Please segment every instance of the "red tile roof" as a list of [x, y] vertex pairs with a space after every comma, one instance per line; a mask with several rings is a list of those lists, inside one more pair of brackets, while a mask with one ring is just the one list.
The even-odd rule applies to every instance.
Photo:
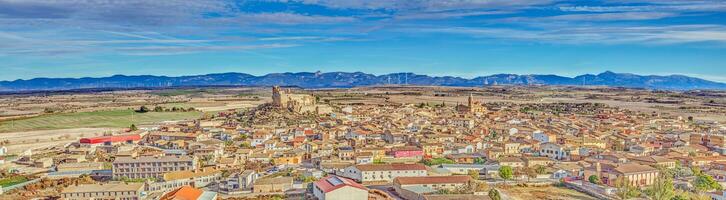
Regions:
[[182, 186], [182, 187], [167, 193], [160, 198], [160, 200], [195, 200], [201, 196], [203, 192], [204, 191], [190, 186]]
[[139, 134], [132, 134], [128, 135], [122, 135], [108, 136], [104, 136], [88, 138], [81, 138], [79, 142], [81, 143], [88, 144], [95, 144], [109, 142], [116, 142], [135, 141], [139, 141], [141, 138]]
[[366, 164], [362, 165], [358, 165], [355, 167], [362, 171], [392, 171], [413, 170], [426, 170], [426, 167], [422, 164]]
[[337, 176], [331, 175], [314, 182], [314, 185], [318, 188], [325, 193], [327, 193], [335, 190], [341, 188], [348, 186], [356, 188], [363, 190], [368, 190], [367, 188], [360, 184], [350, 179], [345, 178]]

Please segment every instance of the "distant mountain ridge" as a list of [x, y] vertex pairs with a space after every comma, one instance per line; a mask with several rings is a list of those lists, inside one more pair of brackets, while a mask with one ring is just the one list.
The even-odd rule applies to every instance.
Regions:
[[144, 75], [133, 76], [115, 75], [110, 77], [92, 78], [37, 78], [26, 80], [0, 81], [0, 91], [10, 92], [21, 91], [59, 90], [105, 88], [144, 88], [194, 86], [270, 86], [274, 85], [297, 86], [305, 88], [347, 88], [351, 87], [393, 84], [427, 85], [432, 86], [456, 86], [471, 87], [487, 85], [560, 85], [585, 86], [604, 86], [672, 90], [714, 89], [721, 90], [726, 89], [726, 83], [715, 82], [681, 75], [660, 76], [650, 75], [646, 76], [626, 73], [616, 73], [607, 71], [596, 75], [588, 74], [572, 77], [567, 77], [555, 75], [531, 75], [497, 74], [469, 79], [450, 76], [442, 76], [438, 77], [411, 73], [396, 73], [381, 75], [376, 75], [359, 72], [332, 72], [322, 73], [318, 72], [278, 73], [256, 76], [244, 73], [224, 73], [175, 77]]

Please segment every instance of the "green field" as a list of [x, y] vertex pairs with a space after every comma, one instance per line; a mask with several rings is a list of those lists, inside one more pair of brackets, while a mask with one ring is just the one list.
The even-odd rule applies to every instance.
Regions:
[[0, 132], [15, 132], [22, 131], [47, 130], [77, 128], [117, 128], [128, 127], [132, 124], [137, 124], [151, 123], [172, 120], [195, 119], [201, 117], [202, 112], [158, 112], [136, 113], [132, 110], [114, 110], [110, 111], [103, 111], [87, 112], [71, 113], [53, 114], [18, 120], [0, 122]]
[[6, 187], [22, 183], [28, 181], [28, 180], [26, 177], [22, 176], [14, 176], [12, 177], [11, 177], [0, 179], [0, 186], [5, 187]]

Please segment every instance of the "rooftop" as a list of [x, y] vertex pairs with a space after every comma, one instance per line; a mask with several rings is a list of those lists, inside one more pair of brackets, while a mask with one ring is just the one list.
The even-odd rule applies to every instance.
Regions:
[[345, 178], [337, 176], [332, 175], [327, 177], [326, 177], [314, 182], [314, 185], [322, 191], [326, 193], [340, 188], [348, 186], [364, 190], [367, 190], [367, 188], [361, 185], [350, 179]]
[[362, 165], [356, 165], [356, 169], [357, 168], [362, 171], [391, 171], [412, 170], [426, 170], [425, 166], [421, 164], [366, 164]]
[[461, 175], [458, 176], [438, 176], [416, 177], [398, 177], [394, 179], [394, 183], [395, 182], [402, 185], [408, 185], [429, 184], [442, 184], [463, 183], [467, 183], [471, 180], [471, 176]]

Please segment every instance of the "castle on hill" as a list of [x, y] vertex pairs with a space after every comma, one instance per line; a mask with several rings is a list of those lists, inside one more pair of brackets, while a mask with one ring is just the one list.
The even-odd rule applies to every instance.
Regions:
[[290, 90], [284, 91], [278, 86], [273, 86], [272, 91], [272, 105], [278, 108], [284, 109], [288, 109], [290, 111], [301, 114], [304, 113], [327, 114], [332, 112], [332, 108], [327, 105], [317, 104], [316, 99], [313, 95], [307, 94], [293, 94]]

